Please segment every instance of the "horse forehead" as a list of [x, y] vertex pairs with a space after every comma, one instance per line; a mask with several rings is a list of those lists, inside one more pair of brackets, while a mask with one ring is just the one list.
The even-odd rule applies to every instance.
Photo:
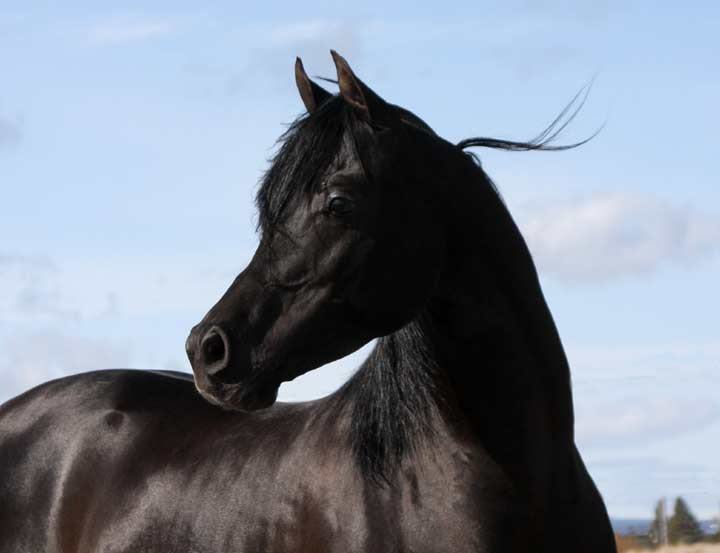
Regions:
[[362, 166], [360, 158], [357, 154], [354, 144], [344, 141], [337, 154], [325, 171], [325, 179], [332, 178], [336, 176], [348, 175], [354, 173], [359, 173]]

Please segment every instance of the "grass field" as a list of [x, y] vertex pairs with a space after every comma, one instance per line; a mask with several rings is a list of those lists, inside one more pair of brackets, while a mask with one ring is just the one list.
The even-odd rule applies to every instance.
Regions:
[[699, 544], [686, 545], [668, 546], [652, 550], [642, 549], [638, 549], [626, 550], [626, 553], [646, 553], [651, 550], [654, 553], [720, 553], [720, 544], [699, 543]]

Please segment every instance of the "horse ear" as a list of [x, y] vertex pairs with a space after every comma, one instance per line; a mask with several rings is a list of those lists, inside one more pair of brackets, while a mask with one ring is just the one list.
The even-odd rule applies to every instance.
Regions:
[[341, 96], [352, 106], [361, 117], [368, 121], [371, 119], [371, 115], [377, 117], [382, 105], [384, 105], [384, 101], [360, 80], [353, 72], [345, 59], [335, 51], [331, 49], [331, 54], [336, 65], [338, 81]]
[[295, 63], [295, 78], [298, 89], [303, 102], [308, 112], [313, 113], [317, 108], [321, 104], [327, 99], [333, 95], [321, 87], [311, 80], [307, 75], [301, 60], [298, 56]]

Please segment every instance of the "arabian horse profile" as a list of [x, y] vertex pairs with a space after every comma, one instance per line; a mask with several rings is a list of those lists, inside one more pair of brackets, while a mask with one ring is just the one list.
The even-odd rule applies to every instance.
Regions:
[[[615, 544], [604, 504], [576, 449], [568, 363], [527, 246], [499, 194], [468, 147], [483, 146], [516, 150], [549, 149], [550, 130], [527, 144], [480, 137], [450, 144], [413, 113], [385, 101], [363, 83], [341, 56], [332, 51], [340, 94], [331, 94], [309, 79], [298, 58], [294, 75], [307, 112], [289, 127], [257, 193], [260, 242], [250, 263], [190, 334], [185, 345], [195, 375], [127, 370], [106, 370], [79, 374], [43, 384], [0, 406], [0, 553], [133, 553], [137, 552], [210, 553], [376, 552], [381, 553], [614, 553]], [[349, 353], [376, 339], [373, 351], [349, 381], [328, 397], [303, 403], [276, 403], [279, 385]]]

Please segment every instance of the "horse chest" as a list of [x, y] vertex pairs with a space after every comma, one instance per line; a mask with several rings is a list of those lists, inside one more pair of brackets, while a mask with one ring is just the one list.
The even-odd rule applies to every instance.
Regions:
[[528, 522], [529, 504], [516, 490], [504, 471], [479, 448], [457, 449], [454, 453], [442, 452], [416, 470], [411, 469], [404, 471], [398, 502], [405, 548], [399, 550], [417, 552], [463, 552], [468, 551], [507, 552], [526, 551], [524, 543], [528, 536], [530, 528]]

